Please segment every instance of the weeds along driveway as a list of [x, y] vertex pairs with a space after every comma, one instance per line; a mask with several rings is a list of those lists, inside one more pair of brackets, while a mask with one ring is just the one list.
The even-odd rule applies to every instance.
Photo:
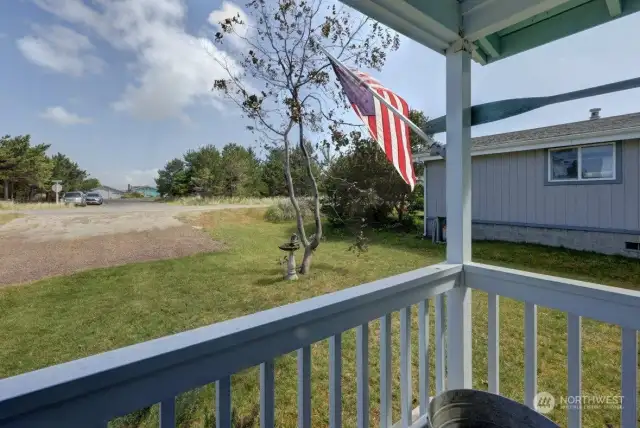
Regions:
[[99, 211], [99, 207], [87, 210], [80, 209], [64, 209], [53, 211], [28, 212], [25, 217], [18, 218], [0, 227], [0, 286], [28, 282], [51, 276], [68, 274], [92, 268], [113, 266], [137, 262], [181, 257], [198, 253], [215, 251], [221, 249], [221, 244], [213, 240], [209, 234], [179, 221], [175, 216], [207, 210], [237, 208], [225, 206], [201, 207], [171, 207], [163, 204], [151, 206], [147, 205], [136, 210], [131, 205], [124, 209], [114, 209]]

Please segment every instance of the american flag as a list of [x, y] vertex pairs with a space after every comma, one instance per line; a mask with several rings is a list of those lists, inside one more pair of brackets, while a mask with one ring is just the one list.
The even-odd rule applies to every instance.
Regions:
[[402, 178], [410, 187], [413, 192], [416, 181], [414, 173], [410, 140], [410, 130], [408, 125], [383, 103], [370, 92], [374, 90], [408, 119], [409, 109], [407, 102], [392, 91], [381, 85], [379, 81], [361, 71], [352, 70], [353, 75], [340, 64], [330, 58], [330, 62], [345, 93], [354, 110], [366, 126], [371, 136], [385, 153], [388, 161], [392, 163]]

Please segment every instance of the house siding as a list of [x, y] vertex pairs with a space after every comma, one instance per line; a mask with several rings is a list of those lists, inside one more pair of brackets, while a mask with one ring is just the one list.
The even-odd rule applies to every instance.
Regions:
[[141, 193], [144, 197], [156, 197], [160, 196], [160, 195], [156, 188], [145, 186], [132, 186], [129, 191]]
[[91, 191], [94, 192], [99, 193], [104, 200], [115, 199], [119, 199], [122, 197], [122, 193], [118, 192], [112, 191], [111, 192], [105, 189], [95, 189]]
[[[555, 235], [562, 229], [572, 230], [572, 237], [576, 233], [612, 233], [618, 235], [616, 246], [624, 248], [623, 235], [633, 236], [640, 235], [640, 174], [640, 140], [620, 141], [622, 162], [617, 173], [622, 178], [620, 183], [584, 185], [580, 184], [545, 185], [545, 167], [547, 153], [545, 149], [472, 157], [472, 216], [475, 232], [482, 224], [487, 230], [489, 225], [496, 225], [500, 229], [510, 226], [543, 229], [550, 235]], [[445, 161], [427, 162], [427, 217], [446, 217], [445, 183]], [[503, 239], [494, 237], [494, 235], [484, 233], [476, 239]]]

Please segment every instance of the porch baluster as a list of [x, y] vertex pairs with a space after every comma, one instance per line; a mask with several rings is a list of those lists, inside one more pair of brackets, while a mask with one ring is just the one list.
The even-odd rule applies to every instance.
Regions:
[[[581, 395], [581, 380], [582, 375], [581, 364], [581, 317], [570, 312], [568, 316], [568, 388], [569, 396], [577, 397]], [[568, 428], [581, 428], [582, 413], [580, 406], [573, 406], [569, 409], [568, 416]]]
[[391, 330], [391, 313], [380, 318], [380, 428], [392, 428], [392, 349]]
[[232, 418], [231, 389], [231, 377], [226, 377], [217, 381], [216, 382], [216, 428], [232, 428]]
[[356, 356], [357, 378], [357, 428], [368, 428], [369, 424], [369, 372], [368, 367], [369, 363], [368, 352], [368, 336], [369, 338], [368, 324], [362, 324], [356, 328]]
[[163, 400], [160, 404], [160, 428], [175, 428], [176, 421], [175, 414], [175, 397], [169, 398], [171, 399]]
[[419, 383], [420, 405], [420, 416], [427, 414], [430, 393], [429, 374], [429, 299], [419, 302], [419, 350], [418, 354], [419, 362]]
[[411, 362], [411, 307], [409, 306], [400, 310], [400, 389], [401, 403], [400, 407], [401, 411], [401, 427], [406, 428], [411, 425], [412, 403]]
[[298, 428], [311, 428], [311, 350], [310, 346], [306, 346], [297, 350], [298, 378]]
[[637, 378], [638, 354], [637, 335], [636, 330], [628, 328], [622, 328], [622, 383], [621, 387], [622, 391], [622, 403], [621, 424], [622, 428], [633, 428], [637, 427], [637, 395], [638, 387]]
[[525, 404], [531, 408], [535, 408], [534, 398], [537, 392], [537, 305], [527, 302], [525, 304]]
[[436, 373], [435, 377], [436, 381], [436, 395], [444, 391], [445, 387], [445, 324], [446, 326], [445, 317], [444, 295], [437, 295], [435, 299], [435, 316], [436, 344], [435, 348], [436, 352]]
[[499, 357], [500, 353], [499, 340], [499, 296], [494, 293], [489, 293], [488, 296], [488, 382], [489, 392], [496, 394], [499, 394], [500, 389], [499, 378]]
[[261, 363], [260, 368], [260, 426], [264, 428], [270, 428], [274, 427], [275, 390], [274, 373], [274, 362], [272, 361]]
[[342, 400], [341, 377], [342, 367], [341, 344], [341, 334], [333, 335], [329, 340], [329, 414], [329, 428], [341, 428], [342, 416]]

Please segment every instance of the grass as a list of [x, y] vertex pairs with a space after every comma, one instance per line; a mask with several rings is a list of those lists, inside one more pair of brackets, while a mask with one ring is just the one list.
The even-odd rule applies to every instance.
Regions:
[[[297, 282], [284, 282], [278, 259], [283, 255], [276, 247], [288, 238], [293, 225], [267, 223], [262, 220], [264, 209], [206, 212], [197, 221], [227, 246], [226, 251], [178, 259], [95, 270], [0, 290], [0, 378], [255, 312], [352, 286], [438, 262], [444, 258], [444, 248], [408, 235], [381, 233], [372, 236], [368, 252], [359, 256], [347, 251], [352, 238], [332, 232], [322, 244], [314, 260], [311, 274]], [[545, 247], [491, 242], [474, 243], [474, 260], [636, 289], [640, 263], [626, 259]], [[585, 319], [583, 323], [583, 394], [618, 395], [620, 390], [620, 328]], [[566, 314], [540, 308], [539, 313], [538, 336], [539, 389], [559, 396], [567, 393], [566, 364]], [[501, 302], [501, 390], [503, 394], [519, 401], [523, 400], [524, 358], [523, 304], [504, 298]], [[295, 353], [276, 359], [276, 426], [296, 427], [296, 370]], [[328, 426], [328, 344], [320, 341], [312, 346], [312, 414], [314, 426]], [[487, 299], [484, 293], [474, 291], [473, 356], [474, 388], [487, 389]], [[178, 397], [178, 427], [210, 427], [213, 410], [213, 387], [208, 385]], [[347, 331], [343, 336], [343, 426], [356, 426], [355, 332]], [[258, 370], [253, 368], [233, 376], [233, 403], [240, 416], [249, 415], [258, 402]], [[379, 396], [378, 321], [370, 322], [370, 386], [372, 427], [377, 425]], [[619, 409], [584, 409], [584, 427], [619, 426]], [[117, 427], [157, 427], [157, 407], [152, 407], [112, 422]], [[398, 316], [394, 313], [394, 380], [399, 380]], [[549, 415], [562, 425], [566, 425], [566, 413], [560, 408]], [[399, 414], [399, 396], [394, 396], [394, 420]], [[414, 311], [413, 341], [417, 343], [417, 319]], [[413, 346], [414, 372], [417, 373], [417, 346]], [[414, 397], [417, 397], [417, 375], [413, 375]], [[431, 318], [432, 343], [434, 326]]]
[[15, 202], [11, 201], [0, 201], [0, 211], [5, 210], [9, 210], [13, 211], [20, 210], [43, 210], [63, 208], [69, 208], [74, 206], [72, 205], [66, 205], [62, 203], [59, 204], [46, 202], [24, 203]]
[[22, 217], [23, 217], [23, 215], [18, 213], [0, 213], [0, 225], [3, 225], [8, 223], [15, 219]]
[[173, 199], [169, 201], [169, 204], [195, 206], [218, 205], [224, 204], [237, 205], [246, 205], [267, 206], [275, 204], [283, 200], [288, 200], [288, 198], [282, 197], [224, 197], [220, 196], [212, 197], [181, 197]]

